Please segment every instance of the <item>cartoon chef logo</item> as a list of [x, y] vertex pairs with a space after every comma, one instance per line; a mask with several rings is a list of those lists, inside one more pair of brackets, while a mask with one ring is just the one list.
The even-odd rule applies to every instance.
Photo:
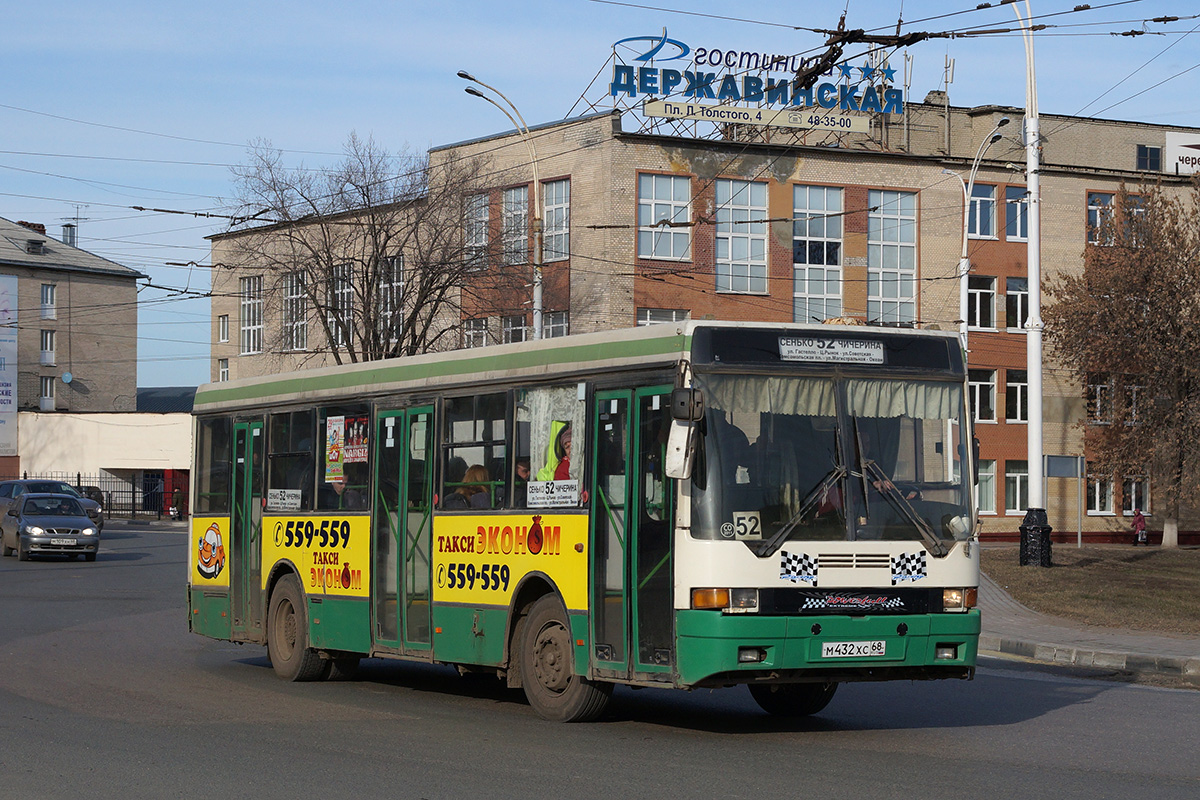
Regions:
[[223, 569], [226, 557], [218, 524], [213, 522], [199, 540], [198, 547], [198, 559], [197, 566], [201, 575], [209, 579], [215, 579]]

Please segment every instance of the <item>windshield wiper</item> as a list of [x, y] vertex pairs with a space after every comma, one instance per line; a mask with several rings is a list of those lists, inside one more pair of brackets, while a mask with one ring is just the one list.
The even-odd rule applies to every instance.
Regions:
[[944, 556], [949, 551], [937, 536], [929, 522], [916, 511], [886, 473], [872, 460], [863, 460], [861, 463], [863, 472], [864, 494], [866, 482], [870, 480], [875, 487], [893, 507], [903, 515], [918, 531], [925, 543], [928, 550], [936, 556]]
[[847, 474], [846, 469], [840, 465], [834, 467], [806, 496], [799, 509], [771, 538], [760, 543], [752, 549], [759, 558], [772, 555], [780, 549], [783, 543], [804, 518], [817, 504], [819, 500], [827, 496], [828, 492], [836, 486]]

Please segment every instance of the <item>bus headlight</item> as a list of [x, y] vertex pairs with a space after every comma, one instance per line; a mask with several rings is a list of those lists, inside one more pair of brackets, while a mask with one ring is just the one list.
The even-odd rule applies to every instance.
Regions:
[[977, 606], [978, 589], [974, 587], [965, 588], [943, 589], [943, 611], [965, 612]]
[[758, 590], [754, 588], [707, 588], [703, 589], [693, 589], [691, 595], [693, 609], [707, 609], [720, 610], [732, 613], [743, 613], [754, 612], [758, 610]]

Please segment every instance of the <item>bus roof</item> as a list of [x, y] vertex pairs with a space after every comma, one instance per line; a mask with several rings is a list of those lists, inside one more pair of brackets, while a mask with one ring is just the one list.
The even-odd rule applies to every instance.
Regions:
[[690, 351], [693, 335], [700, 327], [823, 334], [848, 333], [859, 335], [952, 337], [952, 333], [857, 326], [847, 327], [813, 324], [709, 321], [686, 321], [596, 332], [544, 340], [474, 348], [304, 370], [207, 384], [197, 389], [193, 413], [200, 414], [266, 404], [320, 401], [352, 395], [361, 397], [391, 392], [535, 378], [552, 379], [631, 369], [670, 368]]

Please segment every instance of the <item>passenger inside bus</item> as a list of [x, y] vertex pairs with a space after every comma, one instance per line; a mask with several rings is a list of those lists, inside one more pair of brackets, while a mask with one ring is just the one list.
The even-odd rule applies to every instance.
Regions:
[[490, 495], [490, 478], [486, 467], [476, 464], [467, 469], [461, 484], [448, 495], [442, 507], [446, 509], [465, 509], [470, 508], [483, 509], [492, 507]]

